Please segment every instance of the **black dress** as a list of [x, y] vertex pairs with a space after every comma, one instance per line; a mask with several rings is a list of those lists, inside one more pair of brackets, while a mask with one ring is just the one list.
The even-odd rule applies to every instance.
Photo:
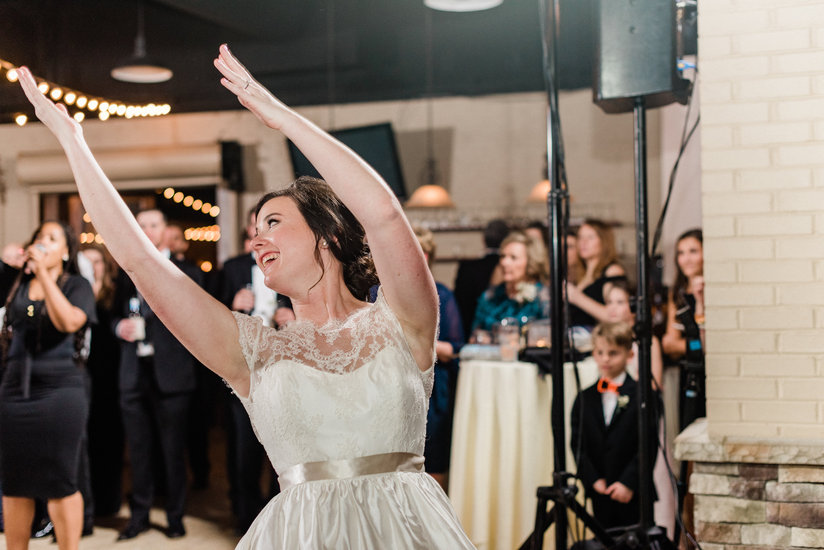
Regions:
[[[88, 403], [83, 370], [75, 362], [75, 335], [61, 332], [54, 327], [44, 309], [44, 301], [29, 300], [29, 281], [21, 283], [8, 308], [8, 317], [13, 331], [0, 389], [0, 468], [4, 494], [9, 496], [50, 499], [68, 496], [78, 491], [78, 475], [81, 444], [88, 415]], [[89, 323], [96, 323], [95, 303], [91, 285], [79, 275], [70, 275], [62, 285], [62, 291], [71, 303], [85, 312]], [[8, 284], [1, 284], [0, 298], [5, 298], [10, 289]], [[9, 271], [8, 266], [2, 265], [0, 271]], [[8, 282], [8, 275], [0, 278]]]
[[[610, 276], [606, 276], [606, 270], [611, 266], [607, 266], [598, 278], [582, 290], [583, 294], [601, 304], [605, 304], [604, 289], [606, 284], [626, 279], [626, 275]], [[582, 309], [570, 303], [569, 308], [570, 325], [575, 326], [582, 326], [590, 328], [598, 324], [598, 320]]]

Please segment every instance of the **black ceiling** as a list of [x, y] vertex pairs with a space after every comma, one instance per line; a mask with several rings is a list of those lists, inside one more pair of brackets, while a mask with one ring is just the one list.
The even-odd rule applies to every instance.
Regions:
[[[144, 2], [147, 53], [174, 70], [174, 79], [162, 84], [126, 84], [110, 78], [110, 69], [133, 52], [137, 27], [138, 0], [0, 0], [0, 57], [16, 65], [28, 65], [40, 77], [83, 92], [129, 103], [166, 102], [178, 113], [240, 108], [234, 97], [221, 87], [212, 62], [219, 44], [225, 41], [261, 82], [291, 105], [360, 102], [424, 97], [428, 94], [426, 64], [426, 16], [432, 16], [432, 95], [474, 95], [542, 90], [541, 0], [505, 0], [501, 6], [481, 12], [451, 13], [430, 10], [419, 0], [154, 0]], [[591, 67], [590, 0], [565, 0], [561, 6], [561, 42], [558, 48], [560, 83], [563, 88], [589, 87]], [[0, 116], [5, 123], [13, 112], [30, 111], [18, 86], [2, 79], [0, 86]]]

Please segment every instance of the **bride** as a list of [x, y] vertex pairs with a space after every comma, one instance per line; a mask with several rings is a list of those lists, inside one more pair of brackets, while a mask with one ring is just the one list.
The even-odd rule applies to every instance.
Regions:
[[[268, 127], [280, 131], [301, 149], [326, 181], [302, 177], [285, 189], [264, 196], [258, 205], [256, 233], [252, 246], [268, 287], [291, 298], [297, 320], [280, 331], [264, 327], [259, 320], [230, 311], [184, 275], [150, 243], [93, 157], [77, 124], [62, 105], [56, 105], [39, 92], [28, 68], [19, 69], [20, 81], [40, 120], [53, 132], [68, 156], [83, 203], [113, 255], [166, 326], [202, 363], [222, 377], [241, 399], [285, 489], [265, 507], [237, 548], [472, 548], [440, 486], [422, 470], [427, 402], [431, 391], [438, 308], [436, 288], [419, 245], [396, 198], [377, 173], [356, 154], [278, 100], [222, 45], [214, 64], [223, 76], [220, 82]], [[369, 288], [380, 279], [379, 299], [372, 306], [365, 301]]]

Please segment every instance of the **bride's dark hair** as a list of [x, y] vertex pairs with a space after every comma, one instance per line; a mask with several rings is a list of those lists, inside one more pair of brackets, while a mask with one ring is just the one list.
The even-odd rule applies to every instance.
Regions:
[[285, 189], [268, 193], [259, 200], [255, 210], [256, 217], [265, 203], [274, 198], [287, 197], [293, 200], [315, 236], [315, 259], [319, 266], [324, 270], [318, 245], [322, 239], [326, 241], [329, 250], [342, 265], [344, 281], [352, 295], [361, 300], [368, 299], [370, 288], [379, 282], [362, 226], [349, 209], [345, 206], [327, 183], [322, 180], [307, 176], [301, 176]]

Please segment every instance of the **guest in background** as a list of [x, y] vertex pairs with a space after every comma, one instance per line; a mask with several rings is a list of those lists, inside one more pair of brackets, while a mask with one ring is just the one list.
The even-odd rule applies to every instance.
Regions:
[[[660, 418], [659, 426], [658, 450], [653, 472], [653, 481], [659, 497], [654, 506], [655, 524], [662, 526], [666, 526], [669, 532], [673, 531], [676, 511], [675, 496], [669, 479], [669, 469], [666, 462], [669, 458], [669, 449], [664, 445], [663, 418]], [[626, 281], [617, 281], [608, 288], [606, 296], [606, 305], [611, 322], [622, 322], [634, 327], [635, 317], [630, 305], [630, 291]], [[660, 342], [656, 336], [651, 335], [651, 371], [653, 387], [662, 393], [663, 389], [663, 361]], [[633, 355], [627, 364], [626, 372], [638, 381], [638, 341], [633, 341], [632, 349]]]
[[482, 294], [478, 302], [472, 327], [473, 332], [477, 330], [489, 331], [504, 318], [514, 317], [520, 321], [524, 318], [531, 319], [548, 318], [548, 300], [546, 289], [540, 281], [546, 279], [548, 272], [547, 261], [543, 245], [519, 231], [511, 232], [503, 241], [501, 247], [500, 265], [503, 282], [490, 288]]
[[[132, 495], [130, 501], [131, 518], [117, 540], [132, 539], [149, 528], [149, 513], [155, 493], [155, 480], [153, 465], [155, 441], [159, 441], [166, 483], [166, 513], [168, 525], [166, 535], [172, 539], [186, 535], [182, 520], [185, 506], [187, 478], [185, 454], [189, 412], [192, 393], [196, 388], [195, 360], [156, 316], [125, 273], [121, 272], [116, 287], [113, 324], [115, 333], [121, 341], [119, 380], [121, 410], [130, 459]], [[137, 214], [136, 219], [144, 233], [158, 250], [170, 256], [164, 245], [165, 216], [158, 210], [146, 210]], [[200, 271], [193, 266], [170, 257], [171, 262], [196, 283], [201, 284]]]
[[540, 220], [533, 220], [527, 224], [523, 231], [530, 237], [543, 243], [544, 246], [547, 251], [550, 249], [549, 235], [548, 228], [545, 222]]
[[679, 413], [679, 425], [682, 430], [696, 419], [706, 416], [706, 405], [704, 351], [704, 288], [703, 265], [703, 237], [701, 229], [692, 229], [682, 234], [678, 239], [676, 245], [676, 277], [670, 292], [668, 303], [668, 318], [666, 331], [662, 339], [662, 346], [668, 357], [680, 363]]
[[492, 276], [499, 262], [499, 248], [503, 240], [509, 232], [508, 224], [504, 220], [496, 219], [488, 223], [483, 234], [485, 249], [484, 256], [478, 259], [460, 261], [454, 285], [454, 293], [461, 316], [464, 334], [470, 334], [479, 297], [487, 290], [492, 283]]
[[577, 230], [570, 229], [566, 236], [566, 248], [567, 276], [569, 280], [573, 280], [572, 277], [581, 272], [582, 268], [580, 257], [578, 256], [577, 243]]
[[90, 261], [94, 271], [94, 283], [92, 287], [95, 299], [98, 324], [92, 327], [91, 347], [88, 362], [88, 372], [91, 378], [91, 398], [88, 428], [88, 442], [94, 511], [96, 516], [112, 516], [119, 512], [122, 500], [121, 492], [124, 444], [124, 437], [118, 395], [119, 343], [111, 330], [112, 310], [115, 293], [115, 279], [117, 275], [117, 266], [103, 245], [93, 243], [81, 245], [82, 252]]
[[[458, 371], [458, 363], [457, 356], [464, 343], [464, 338], [459, 311], [453, 293], [444, 285], [436, 281], [440, 311], [439, 330], [435, 349], [437, 358], [435, 365], [434, 382], [427, 415], [426, 438], [424, 453], [426, 470], [446, 491], [449, 471], [454, 402]], [[424, 228], [413, 227], [430, 268], [436, 252], [436, 244], [432, 232]]]
[[189, 243], [185, 238], [183, 229], [178, 225], [174, 223], [168, 223], [164, 231], [164, 235], [165, 247], [168, 248], [172, 257], [179, 261], [186, 261], [186, 253], [189, 248]]
[[[19, 270], [22, 269], [25, 263], [25, 249], [21, 244], [12, 242], [5, 245], [2, 250], [2, 255], [0, 255], [0, 261], [11, 267]], [[0, 303], [0, 320], [5, 313], [5, 305]]]
[[608, 320], [604, 299], [605, 287], [610, 283], [625, 277], [625, 271], [618, 261], [613, 231], [607, 224], [599, 220], [588, 219], [580, 227], [577, 234], [577, 245], [578, 255], [581, 261], [576, 273], [570, 273], [568, 279], [572, 283], [567, 285], [568, 300], [570, 304], [569, 313], [571, 325], [589, 327]]
[[[576, 457], [579, 478], [584, 485], [586, 496], [591, 499], [594, 517], [605, 528], [633, 525], [639, 522], [639, 511], [637, 494], [639, 483], [639, 466], [637, 384], [626, 372], [626, 366], [632, 355], [633, 336], [631, 327], [625, 323], [605, 323], [597, 325], [592, 333], [594, 347], [592, 356], [597, 364], [601, 378], [597, 383], [584, 390], [576, 397], [571, 414], [571, 448]], [[650, 429], [652, 439], [656, 426]], [[649, 454], [654, 458], [654, 446]]]
[[702, 229], [692, 229], [682, 234], [678, 239], [676, 245], [676, 276], [669, 295], [668, 308], [668, 322], [662, 341], [664, 352], [673, 359], [679, 359], [687, 353], [687, 339], [685, 335], [685, 324], [683, 318], [687, 319], [687, 324], [697, 326], [701, 332], [700, 338], [703, 339], [704, 312], [703, 242]]
[[[627, 280], [617, 280], [606, 289], [605, 304], [607, 312], [608, 322], [622, 322], [634, 327], [635, 319], [635, 314], [631, 306], [631, 294]], [[660, 342], [657, 337], [651, 334], [651, 371], [654, 387], [660, 391], [663, 387], [663, 362]], [[633, 342], [633, 355], [627, 366], [627, 371], [634, 379], [638, 380], [638, 349], [637, 342]]]
[[35, 510], [35, 499], [47, 499], [49, 515], [54, 524], [60, 550], [77, 548], [83, 527], [83, 500], [79, 488], [81, 446], [88, 416], [88, 404], [84, 374], [86, 326], [96, 322], [93, 293], [89, 284], [79, 273], [76, 261], [77, 244], [70, 226], [57, 222], [45, 222], [37, 230], [26, 248], [25, 267], [20, 271], [4, 263], [0, 264], [0, 299], [7, 305], [0, 340], [4, 372], [0, 396], [0, 461], [2, 465], [4, 526], [7, 546], [13, 549], [27, 549]]
[[[239, 534], [244, 534], [266, 502], [278, 492], [275, 472], [265, 459], [265, 451], [254, 432], [248, 415], [241, 402], [233, 392], [228, 392], [227, 466], [231, 500], [235, 524], [235, 531]], [[220, 287], [218, 299], [231, 309], [260, 317], [266, 326], [281, 326], [295, 318], [288, 297], [279, 295], [265, 286], [263, 273], [257, 265], [249, 244], [255, 235], [256, 214], [253, 208], [247, 215], [247, 224], [244, 229], [244, 253], [226, 261], [220, 274]], [[261, 489], [261, 479], [265, 469], [272, 479], [269, 498], [264, 498]]]

